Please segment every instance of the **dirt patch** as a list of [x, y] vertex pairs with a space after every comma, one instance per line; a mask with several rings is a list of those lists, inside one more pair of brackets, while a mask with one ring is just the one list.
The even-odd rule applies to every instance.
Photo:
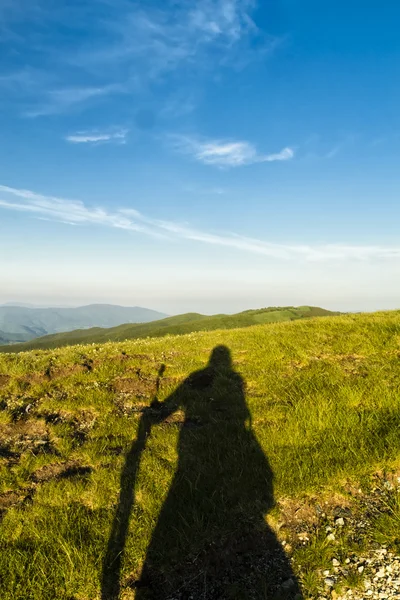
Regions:
[[53, 380], [54, 379], [63, 378], [71, 376], [80, 373], [89, 371], [84, 365], [77, 364], [73, 364], [75, 365], [71, 365], [55, 368], [50, 370], [49, 374], [49, 378]]
[[117, 410], [118, 414], [125, 416], [129, 416], [135, 414], [141, 414], [149, 404], [142, 402], [137, 402], [136, 399], [132, 399], [130, 395], [125, 393], [122, 393], [114, 397], [114, 404]]
[[139, 398], [149, 398], [156, 394], [156, 382], [153, 378], [133, 377], [126, 377], [124, 378], [120, 378], [114, 381], [114, 387], [115, 391], [126, 394], [131, 394]]
[[0, 425], [0, 437], [2, 440], [2, 445], [3, 453], [7, 452], [12, 455], [28, 451], [36, 454], [46, 452], [51, 452], [52, 448], [49, 437], [49, 433], [45, 422], [41, 420], [28, 420], [18, 421], [12, 424]]
[[93, 428], [97, 419], [97, 415], [92, 412], [88, 410], [81, 410], [69, 423], [73, 428], [73, 437], [78, 445], [82, 445], [86, 440], [90, 432]]
[[129, 360], [137, 360], [149, 362], [153, 362], [154, 360], [155, 359], [151, 356], [146, 354], [128, 354], [124, 352], [121, 352], [123, 353], [110, 357], [110, 359], [108, 359], [117, 362], [119, 362]]
[[48, 379], [48, 378], [45, 373], [30, 373], [19, 379], [20, 384], [26, 384], [33, 385], [45, 383]]
[[37, 418], [43, 419], [47, 424], [70, 423], [74, 421], [75, 417], [75, 413], [67, 410], [60, 409], [57, 411], [52, 411], [44, 409], [40, 412], [36, 413]]
[[7, 386], [12, 377], [8, 376], [10, 375], [0, 374], [0, 389], [1, 389]]
[[75, 374], [91, 372], [94, 366], [94, 361], [91, 359], [84, 358], [81, 364], [72, 364], [60, 366], [55, 366], [52, 364], [48, 365], [44, 372], [36, 373], [30, 373], [21, 378], [20, 381], [33, 385], [43, 383], [57, 379], [69, 377], [75, 375]]
[[61, 409], [57, 411], [44, 411], [37, 415], [38, 416], [44, 419], [46, 424], [54, 424], [65, 423], [71, 426], [73, 431], [72, 435], [79, 443], [83, 443], [87, 436], [94, 426], [96, 422], [97, 416], [95, 413], [89, 410], [82, 410], [77, 413], [75, 413]]
[[271, 519], [271, 526], [278, 532], [286, 530], [295, 533], [301, 532], [304, 528], [311, 529], [315, 527], [321, 519], [329, 516], [333, 518], [343, 516], [350, 514], [352, 503], [351, 498], [345, 496], [337, 493], [333, 493], [326, 497], [321, 496], [317, 497], [311, 496], [302, 500], [285, 498], [279, 500], [279, 519], [275, 521]]
[[31, 476], [31, 484], [17, 491], [11, 490], [0, 495], [0, 520], [9, 508], [20, 505], [28, 501], [32, 500], [36, 491], [38, 486], [52, 480], [75, 478], [73, 477], [85, 478], [93, 472], [93, 467], [80, 465], [77, 461], [70, 461], [61, 463], [46, 465], [41, 468]]
[[20, 503], [24, 499], [25, 495], [15, 491], [8, 491], [0, 495], [0, 514], [5, 511], [9, 508]]
[[43, 483], [55, 479], [63, 479], [75, 477], [84, 477], [88, 475], [93, 471], [92, 467], [80, 465], [77, 461], [65, 461], [67, 462], [47, 465], [44, 466], [32, 475], [32, 481], [36, 483]]

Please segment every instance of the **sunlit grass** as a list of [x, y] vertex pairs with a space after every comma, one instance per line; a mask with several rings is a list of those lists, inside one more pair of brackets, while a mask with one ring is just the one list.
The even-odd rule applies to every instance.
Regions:
[[[161, 363], [166, 365], [157, 398], [164, 401], [190, 373], [205, 366], [214, 347], [224, 343], [231, 351], [235, 369], [244, 380], [252, 427], [274, 474], [274, 499], [298, 499], [336, 491], [342, 493], [346, 482], [360, 482], [377, 472], [396, 468], [400, 461], [400, 311], [367, 315], [353, 315], [256, 326], [244, 329], [196, 333], [185, 336], [70, 347], [49, 351], [34, 351], [17, 355], [0, 354], [0, 375], [11, 376], [0, 388], [0, 497], [4, 511], [1, 523], [0, 592], [1, 600], [58, 599], [92, 600], [99, 598], [102, 563], [119, 492], [120, 476], [126, 454], [136, 437], [141, 408], [149, 405], [155, 395], [155, 382]], [[123, 565], [123, 582], [139, 573], [153, 529], [176, 469], [179, 423], [154, 427], [143, 456]], [[302, 586], [311, 597], [319, 592], [316, 568], [324, 569], [331, 562], [333, 550], [318, 531], [308, 548], [296, 550], [296, 560], [303, 570]], [[377, 542], [399, 544], [399, 503], [397, 499], [375, 524], [374, 535]], [[57, 466], [79, 465], [83, 470], [47, 478], [42, 474]]]

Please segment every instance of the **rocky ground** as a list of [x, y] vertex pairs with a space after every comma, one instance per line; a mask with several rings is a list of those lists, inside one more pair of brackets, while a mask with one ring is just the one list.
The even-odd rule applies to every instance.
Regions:
[[[362, 600], [366, 598], [381, 600], [400, 599], [400, 557], [383, 547], [374, 551], [367, 555], [354, 556], [346, 558], [342, 565], [337, 559], [333, 559], [331, 569], [324, 571], [324, 584], [328, 593], [320, 596], [319, 600], [324, 600], [328, 598], [333, 598], [337, 600]], [[344, 577], [348, 577], [350, 570], [358, 573], [361, 577], [360, 585], [355, 589], [349, 589], [342, 594], [338, 594], [333, 588], [338, 581]]]
[[[362, 489], [349, 487], [346, 496], [333, 497], [324, 502], [318, 501], [294, 508], [289, 505], [281, 507], [287, 516], [287, 520], [279, 523], [281, 542], [286, 552], [291, 556], [300, 580], [306, 581], [318, 562], [325, 565], [321, 568], [317, 568], [316, 583], [313, 590], [309, 589], [304, 597], [320, 600], [360, 600], [364, 599], [389, 600], [400, 599], [400, 476], [394, 473], [390, 476], [376, 475], [371, 485]], [[308, 560], [308, 572], [304, 567]]]

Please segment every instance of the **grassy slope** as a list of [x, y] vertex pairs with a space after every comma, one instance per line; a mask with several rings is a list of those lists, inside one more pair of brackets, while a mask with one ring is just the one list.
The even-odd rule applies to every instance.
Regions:
[[189, 313], [142, 324], [126, 324], [107, 329], [95, 328], [74, 331], [41, 337], [30, 342], [19, 344], [14, 348], [6, 347], [0, 347], [0, 352], [17, 352], [35, 349], [48, 349], [77, 344], [94, 343], [102, 343], [110, 341], [119, 341], [149, 337], [159, 337], [167, 335], [180, 335], [200, 331], [210, 331], [218, 329], [228, 329], [245, 327], [261, 323], [270, 323], [319, 316], [326, 316], [336, 314], [321, 308], [304, 306], [305, 307], [276, 307], [246, 311], [233, 315], [220, 315], [206, 316], [195, 313]]
[[[398, 467], [400, 454], [400, 311], [368, 315], [351, 315], [208, 333], [67, 348], [51, 352], [40, 351], [0, 356], [0, 458], [0, 507], [7, 508], [2, 521], [0, 565], [0, 595], [2, 600], [35, 599], [99, 599], [101, 568], [118, 496], [124, 457], [137, 433], [141, 407], [148, 406], [155, 394], [155, 380], [161, 363], [167, 365], [157, 397], [165, 400], [191, 372], [204, 367], [214, 346], [224, 344], [231, 349], [235, 370], [244, 378], [252, 427], [274, 474], [274, 494], [279, 506], [302, 506], [306, 498], [347, 494], [349, 481], [358, 486], [375, 472]], [[134, 597], [128, 586], [129, 577], [139, 572], [150, 536], [177, 465], [177, 442], [182, 419], [179, 412], [174, 420], [154, 426], [144, 454], [136, 488], [136, 503], [131, 522], [122, 571], [122, 586], [128, 599]], [[318, 597], [314, 576], [316, 567], [329, 568], [331, 558], [343, 552], [343, 540], [338, 540], [332, 548], [323, 541], [294, 551], [306, 597]], [[391, 543], [400, 517], [400, 512], [371, 534]], [[217, 522], [224, 528], [224, 507], [221, 502], [214, 507]], [[202, 470], [201, 457], [193, 457], [193, 470]], [[240, 460], [240, 448], [231, 447], [236, 460]], [[212, 392], [217, 399], [223, 387]], [[194, 527], [191, 540], [197, 539]]]

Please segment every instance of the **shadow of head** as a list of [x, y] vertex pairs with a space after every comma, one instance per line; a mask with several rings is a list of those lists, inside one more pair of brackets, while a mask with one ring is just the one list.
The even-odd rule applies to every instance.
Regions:
[[209, 367], [218, 370], [225, 370], [232, 369], [232, 359], [230, 351], [227, 347], [223, 345], [219, 345], [214, 348], [210, 356], [209, 363]]
[[224, 373], [230, 375], [232, 374], [232, 361], [230, 351], [226, 346], [221, 345], [214, 348], [210, 356], [209, 362], [206, 368], [200, 371], [196, 371], [189, 376], [185, 382], [190, 388], [200, 390], [205, 390], [213, 386], [219, 375]]

